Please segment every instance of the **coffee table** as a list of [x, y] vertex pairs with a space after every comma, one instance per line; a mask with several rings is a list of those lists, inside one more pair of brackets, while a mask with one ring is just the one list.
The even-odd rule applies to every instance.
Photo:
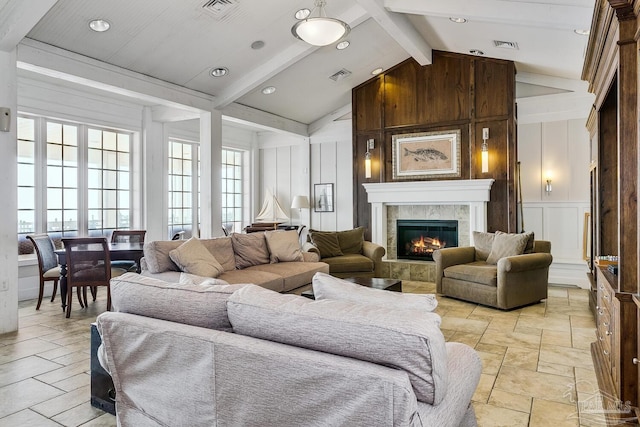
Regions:
[[[343, 279], [363, 286], [372, 288], [386, 290], [396, 292], [402, 292], [402, 281], [397, 279], [381, 278], [348, 277]], [[311, 299], [315, 299], [312, 289], [301, 292], [301, 295]]]

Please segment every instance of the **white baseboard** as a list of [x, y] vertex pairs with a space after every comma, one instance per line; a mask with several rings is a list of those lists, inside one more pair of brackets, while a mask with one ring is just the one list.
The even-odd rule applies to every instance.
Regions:
[[558, 262], [554, 261], [551, 265], [549, 271], [549, 283], [553, 283], [579, 286], [581, 288], [586, 289], [590, 289], [590, 284], [587, 276], [588, 268], [584, 261], [578, 261], [574, 262], [566, 261], [562, 261]]

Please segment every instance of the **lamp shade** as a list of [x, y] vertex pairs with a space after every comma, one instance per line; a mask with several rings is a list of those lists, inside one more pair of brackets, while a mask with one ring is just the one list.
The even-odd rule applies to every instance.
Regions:
[[300, 21], [293, 26], [292, 31], [293, 35], [309, 44], [316, 46], [325, 46], [336, 42], [349, 33], [350, 27], [345, 23], [336, 19], [324, 17], [314, 17], [305, 19]]
[[310, 207], [308, 197], [303, 195], [298, 195], [296, 196], [295, 196], [292, 202], [291, 208], [296, 209], [308, 208]]

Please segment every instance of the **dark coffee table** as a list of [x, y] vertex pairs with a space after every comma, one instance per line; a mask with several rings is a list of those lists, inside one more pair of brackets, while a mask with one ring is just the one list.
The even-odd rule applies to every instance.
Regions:
[[[364, 286], [372, 288], [385, 290], [397, 292], [402, 292], [402, 281], [397, 279], [381, 278], [373, 278], [352, 277], [342, 279], [348, 281]], [[300, 293], [301, 295], [311, 299], [315, 299], [312, 289]]]

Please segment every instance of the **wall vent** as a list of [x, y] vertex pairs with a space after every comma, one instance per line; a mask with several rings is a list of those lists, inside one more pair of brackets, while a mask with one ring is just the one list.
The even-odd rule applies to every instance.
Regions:
[[239, 0], [207, 0], [203, 5], [201, 9], [211, 15], [216, 19], [221, 20], [225, 18], [231, 14], [238, 9], [239, 5]]
[[494, 43], [495, 47], [507, 49], [511, 49], [518, 50], [518, 45], [516, 42], [500, 41], [494, 40]]
[[337, 82], [347, 77], [353, 73], [348, 70], [343, 68], [329, 77], [331, 79]]

